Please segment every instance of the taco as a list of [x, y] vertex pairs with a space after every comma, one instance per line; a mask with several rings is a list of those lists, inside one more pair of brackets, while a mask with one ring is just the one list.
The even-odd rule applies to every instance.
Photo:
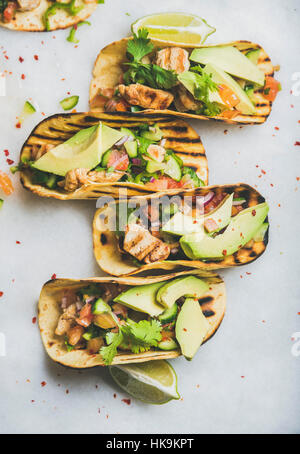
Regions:
[[0, 0], [0, 26], [13, 30], [22, 31], [49, 31], [66, 28], [83, 21], [91, 15], [97, 7], [97, 0], [64, 0], [59, 2], [48, 0]]
[[43, 197], [50, 197], [62, 200], [75, 199], [97, 199], [100, 195], [107, 194], [118, 196], [119, 191], [127, 189], [127, 196], [146, 195], [157, 191], [178, 188], [193, 188], [207, 184], [208, 176], [207, 161], [204, 148], [200, 138], [193, 128], [183, 121], [169, 117], [149, 114], [137, 115], [122, 113], [105, 114], [97, 113], [78, 113], [74, 114], [58, 114], [44, 120], [34, 129], [22, 148], [19, 165], [16, 170], [20, 170], [22, 183], [25, 188]]
[[228, 123], [245, 124], [264, 123], [271, 112], [272, 104], [281, 86], [274, 78], [274, 69], [270, 59], [264, 50], [257, 44], [246, 41], [242, 41], [213, 45], [183, 46], [179, 47], [160, 41], [148, 39], [147, 29], [142, 29], [132, 38], [126, 38], [111, 44], [101, 50], [94, 65], [93, 78], [90, 87], [90, 107], [92, 111], [111, 111], [126, 110], [146, 112], [151, 111], [198, 119], [211, 119]]
[[94, 252], [96, 260], [103, 271], [116, 276], [140, 273], [151, 270], [173, 270], [185, 268], [193, 268], [211, 270], [249, 264], [257, 258], [265, 251], [268, 241], [268, 231], [269, 227], [267, 216], [269, 208], [263, 197], [253, 188], [244, 184], [215, 186], [199, 188], [192, 191], [173, 191], [172, 195], [163, 193], [126, 200], [113, 201], [99, 209], [94, 216], [93, 229]]
[[108, 277], [79, 280], [60, 279], [47, 282], [42, 289], [39, 301], [39, 323], [42, 340], [46, 350], [51, 359], [63, 365], [73, 368], [88, 368], [102, 365], [145, 362], [150, 360], [174, 358], [184, 354], [187, 359], [192, 359], [200, 346], [214, 335], [221, 323], [225, 313], [226, 302], [225, 285], [220, 277], [211, 273], [190, 271], [149, 278], [129, 277], [116, 279]]

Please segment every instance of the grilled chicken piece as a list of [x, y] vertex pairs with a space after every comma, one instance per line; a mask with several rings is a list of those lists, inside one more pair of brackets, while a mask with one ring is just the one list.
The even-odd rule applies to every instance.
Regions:
[[84, 333], [84, 328], [81, 326], [77, 325], [73, 327], [72, 327], [68, 333], [68, 343], [72, 346], [74, 346], [80, 342]]
[[39, 159], [45, 154], [53, 148], [54, 148], [54, 145], [52, 144], [45, 144], [41, 145], [33, 145], [31, 152], [31, 158], [33, 161], [37, 161]]
[[108, 172], [104, 171], [92, 171], [88, 173], [88, 182], [109, 183], [111, 183], [119, 181], [123, 176], [125, 172], [120, 171]]
[[77, 311], [76, 309], [76, 305], [75, 303], [68, 306], [68, 307], [63, 313], [60, 317], [56, 328], [55, 333], [57, 335], [63, 335], [69, 332], [73, 325], [75, 320]]
[[146, 109], [153, 109], [162, 110], [167, 109], [174, 100], [174, 96], [170, 93], [166, 91], [151, 88], [141, 84], [132, 84], [128, 86], [123, 85], [119, 85], [118, 87], [120, 94], [129, 104], [134, 105], [140, 106]]
[[65, 179], [61, 182], [59, 182], [59, 185], [64, 187], [65, 191], [71, 192], [75, 190], [79, 187], [87, 183], [88, 181], [88, 169], [80, 168], [76, 169], [73, 169], [66, 173]]
[[184, 49], [176, 47], [170, 47], [161, 50], [157, 52], [157, 54], [155, 63], [159, 66], [167, 70], [172, 70], [179, 74], [189, 70], [190, 66], [189, 53]]
[[201, 103], [196, 101], [190, 92], [182, 86], [179, 86], [177, 94], [175, 98], [175, 105], [177, 110], [181, 112], [191, 111], [195, 111], [199, 109], [201, 107]]
[[18, 7], [18, 11], [24, 12], [29, 11], [31, 11], [39, 7], [41, 0], [17, 0]]
[[150, 232], [137, 224], [129, 224], [126, 230], [123, 247], [126, 252], [135, 257], [140, 261], [144, 260], [147, 263], [160, 260], [164, 260], [168, 257], [170, 253], [170, 249], [168, 245], [167, 245], [159, 239], [150, 234]]

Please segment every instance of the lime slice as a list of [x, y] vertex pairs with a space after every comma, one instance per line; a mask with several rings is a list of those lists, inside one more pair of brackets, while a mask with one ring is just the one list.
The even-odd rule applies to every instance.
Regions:
[[203, 44], [209, 35], [210, 35], [216, 31], [216, 29], [207, 24], [205, 20], [195, 15], [182, 13], [165, 13], [161, 14], [156, 14], [142, 17], [132, 24], [132, 32], [136, 34], [140, 28], [146, 28], [149, 32], [150, 38], [157, 39], [164, 42], [185, 45], [196, 45]]
[[142, 401], [148, 404], [163, 404], [168, 402], [173, 399], [179, 399], [180, 397], [177, 390], [177, 377], [175, 371], [167, 361], [162, 360], [161, 360], [144, 363], [120, 366], [110, 366], [109, 369], [112, 377], [117, 384], [124, 390], [133, 397]]

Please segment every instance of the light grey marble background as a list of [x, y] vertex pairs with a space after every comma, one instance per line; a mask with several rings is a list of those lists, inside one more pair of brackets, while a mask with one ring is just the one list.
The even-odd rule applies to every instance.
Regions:
[[[43, 117], [60, 111], [59, 101], [69, 93], [81, 95], [78, 110], [88, 110], [88, 92], [94, 58], [103, 46], [128, 34], [132, 22], [143, 15], [162, 11], [188, 11], [202, 16], [218, 29], [208, 42], [248, 39], [261, 44], [281, 70], [278, 75], [283, 87], [267, 123], [261, 126], [236, 127], [208, 122], [194, 122], [193, 126], [200, 132], [207, 151], [210, 168], [210, 183], [215, 184], [246, 182], [257, 187], [269, 201], [271, 226], [269, 246], [264, 256], [250, 266], [222, 272], [228, 289], [228, 308], [226, 318], [216, 336], [200, 350], [195, 359], [190, 363], [181, 358], [172, 362], [177, 372], [182, 400], [162, 406], [148, 406], [133, 400], [130, 406], [121, 401], [127, 396], [114, 386], [105, 368], [82, 372], [66, 370], [48, 360], [42, 347], [37, 325], [32, 324], [41, 287], [54, 273], [59, 277], [87, 277], [100, 275], [92, 254], [91, 223], [95, 208], [95, 202], [62, 202], [38, 198], [24, 191], [15, 176], [15, 194], [6, 199], [0, 214], [0, 290], [5, 293], [0, 299], [0, 332], [6, 337], [6, 357], [0, 357], [0, 433], [296, 433], [300, 433], [300, 356], [293, 356], [292, 349], [297, 353], [296, 333], [300, 334], [300, 260], [299, 241], [300, 203], [300, 147], [293, 146], [300, 137], [300, 96], [291, 95], [293, 73], [300, 73], [299, 48], [299, 2], [295, 0], [253, 0], [249, 2], [237, 0], [171, 0], [106, 0], [91, 18], [92, 26], [79, 28], [80, 43], [77, 48], [65, 40], [69, 31], [30, 34], [0, 30], [0, 70], [13, 72], [7, 78], [7, 97], [0, 97], [0, 168], [8, 171], [3, 149], [9, 149], [11, 158], [17, 161], [20, 147], [32, 129]], [[25, 100], [31, 98], [40, 111], [27, 120], [21, 130], [14, 127]]]

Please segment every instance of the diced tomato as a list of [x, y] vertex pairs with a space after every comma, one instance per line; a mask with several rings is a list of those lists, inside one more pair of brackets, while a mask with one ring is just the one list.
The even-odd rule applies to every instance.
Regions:
[[88, 327], [92, 322], [93, 318], [92, 309], [91, 303], [90, 305], [89, 303], [85, 305], [80, 312], [79, 318], [77, 319], [77, 323], [82, 326], [84, 327]]
[[230, 108], [232, 108], [236, 106], [240, 101], [236, 94], [227, 86], [225, 85], [219, 85], [219, 94], [223, 102]]
[[280, 90], [280, 83], [272, 77], [270, 76], [266, 76], [266, 80], [263, 92], [265, 98], [270, 101], [274, 101], [276, 98], [277, 94]]
[[11, 22], [14, 17], [17, 7], [16, 3], [14, 2], [8, 2], [7, 6], [3, 12], [4, 23], [5, 22]]
[[0, 187], [6, 195], [11, 195], [14, 190], [12, 182], [9, 176], [4, 172], [0, 170]]
[[113, 150], [110, 154], [107, 166], [108, 168], [112, 167], [116, 170], [127, 170], [129, 165], [129, 159], [128, 155], [125, 151]]
[[222, 112], [221, 115], [224, 118], [231, 119], [237, 116], [238, 114], [239, 116], [239, 112], [236, 110], [226, 110]]
[[181, 182], [177, 182], [171, 178], [166, 176], [164, 176], [158, 179], [155, 179], [155, 181], [147, 183], [147, 186], [150, 186], [154, 190], [161, 191], [169, 189], [181, 188], [182, 186]]

